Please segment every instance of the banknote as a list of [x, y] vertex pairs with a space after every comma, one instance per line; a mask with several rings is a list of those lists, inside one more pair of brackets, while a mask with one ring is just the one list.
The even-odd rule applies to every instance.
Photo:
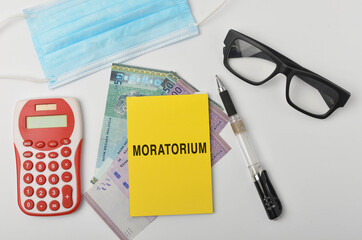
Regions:
[[[86, 201], [121, 240], [129, 240], [133, 238], [153, 221], [158, 216], [150, 217], [130, 217], [129, 200], [128, 163], [128, 147], [125, 147], [121, 152], [118, 157], [107, 169], [105, 174], [95, 183], [91, 189], [86, 192], [83, 196]], [[212, 166], [222, 158], [230, 149], [226, 142], [215, 132], [215, 136], [211, 136], [211, 148], [216, 149], [212, 151]]]
[[[179, 79], [184, 81], [190, 88], [197, 92], [199, 92], [199, 90], [190, 83], [181, 77], [175, 72], [171, 71], [170, 73], [174, 76], [175, 79]], [[211, 98], [210, 100], [212, 104], [213, 104], [221, 110], [223, 111], [223, 107], [219, 104], [213, 100]]]
[[[182, 95], [193, 94], [200, 91], [188, 82], [180, 77], [174, 72], [170, 72], [168, 76], [165, 80], [161, 85], [163, 86], [163, 90], [167, 92], [167, 95]], [[220, 105], [211, 99], [209, 97], [210, 105], [209, 103], [210, 124], [210, 128], [217, 133], [220, 133], [225, 126], [227, 125], [228, 121], [228, 117], [225, 113]], [[172, 80], [171, 82], [168, 80]]]
[[101, 174], [103, 169], [105, 169], [118, 155], [127, 143], [127, 126], [126, 103], [126, 97], [131, 96], [165, 95], [166, 93], [161, 89], [161, 85], [168, 75], [168, 72], [161, 71], [150, 69], [144, 69], [122, 65], [113, 64], [112, 71], [109, 84], [107, 100], [98, 151], [96, 167], [96, 174], [100, 171]]
[[151, 223], [154, 218], [136, 217], [130, 217], [129, 212], [129, 201], [128, 199], [111, 179], [106, 176], [108, 175], [103, 175], [95, 185], [82, 196], [86, 201], [103, 220], [113, 231], [117, 235], [119, 239], [124, 240], [128, 240], [132, 239], [148, 225]]
[[[129, 204], [128, 159], [126, 103], [126, 97], [131, 96], [143, 96], [193, 94], [199, 91], [186, 81], [180, 78], [176, 73], [135, 67], [123, 65], [114, 64], [112, 68], [112, 73], [109, 88], [106, 108], [97, 162], [97, 167], [96, 176], [92, 179], [93, 187], [84, 194], [84, 198], [87, 202], [108, 225], [116, 234], [122, 240], [128, 240], [133, 238], [157, 217], [139, 217], [135, 218], [129, 216]], [[219, 134], [228, 122], [228, 118], [219, 105], [210, 99], [210, 120], [211, 162], [212, 166], [216, 163], [230, 150], [230, 146], [223, 140]]]
[[[223, 111], [221, 107], [210, 99], [210, 105], [209, 103], [210, 112], [209, 110], [210, 118], [210, 128], [217, 133], [220, 133], [223, 128], [227, 125], [228, 121], [228, 117]], [[181, 78], [176, 75], [176, 73], [172, 73], [177, 76], [178, 80], [169, 91], [168, 95], [180, 95], [193, 94], [197, 92], [198, 92], [198, 90]]]
[[[149, 69], [130, 66], [117, 64], [113, 64], [112, 69], [104, 118], [98, 152], [95, 175], [91, 181], [94, 184], [106, 171], [111, 163], [115, 160], [117, 156], [126, 145], [127, 141], [126, 96], [128, 96], [175, 95], [174, 93], [183, 94], [192, 94], [199, 91], [173, 72], [168, 72], [160, 70]], [[217, 133], [220, 133], [222, 129], [227, 125], [228, 119], [227, 115], [222, 111], [221, 107], [210, 99], [210, 128]]]

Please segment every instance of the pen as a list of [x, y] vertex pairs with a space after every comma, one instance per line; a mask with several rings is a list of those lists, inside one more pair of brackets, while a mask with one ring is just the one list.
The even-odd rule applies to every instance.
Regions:
[[228, 92], [221, 81], [216, 74], [216, 79], [219, 93], [227, 113], [229, 117], [230, 124], [236, 137], [238, 144], [251, 175], [269, 219], [273, 220], [277, 219], [280, 215], [282, 211], [282, 205], [268, 176], [266, 170], [263, 170], [260, 163], [257, 159], [252, 149], [247, 136], [244, 125], [239, 116], [236, 110]]

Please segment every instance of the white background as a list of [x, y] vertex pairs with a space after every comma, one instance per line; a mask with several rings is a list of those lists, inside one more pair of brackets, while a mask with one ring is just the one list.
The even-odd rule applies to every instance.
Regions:
[[[222, 135], [234, 149], [213, 168], [214, 214], [206, 215], [172, 216], [160, 217], [137, 236], [136, 240], [160, 239], [361, 239], [362, 231], [362, 109], [361, 105], [362, 85], [362, 4], [360, 0], [305, 0], [301, 1], [281, 0], [230, 0], [226, 6], [207, 22], [200, 26], [200, 35], [196, 37], [142, 56], [126, 63], [132, 65], [174, 71], [201, 90], [208, 92], [212, 98], [219, 102], [214, 76], [216, 72], [225, 82], [244, 121], [257, 153], [269, 173], [283, 203], [284, 209], [282, 217], [276, 221], [268, 220], [238, 149], [230, 127], [226, 127]], [[82, 193], [91, 187], [90, 180], [93, 176], [107, 94], [110, 68], [54, 90], [48, 90], [47, 85], [5, 80], [0, 81], [0, 137], [1, 160], [0, 171], [1, 188], [0, 197], [0, 239], [118, 239], [115, 235], [85, 201], [75, 213], [65, 216], [44, 218], [27, 216], [21, 212], [17, 205], [16, 192], [16, 169], [12, 139], [13, 112], [16, 102], [21, 99], [66, 96], [74, 97], [80, 100], [84, 118], [84, 144], [82, 159]], [[255, 87], [241, 81], [226, 70], [222, 62], [223, 41], [230, 27], [251, 36], [283, 53], [303, 66], [322, 75], [351, 92], [352, 96], [344, 108], [340, 108], [326, 120], [317, 120], [302, 114], [290, 107], [285, 100], [285, 77], [281, 75], [264, 85]], [[25, 21], [18, 20], [0, 29], [0, 75], [9, 74], [26, 75], [34, 77], [44, 77], [33, 47]], [[42, 0], [1, 0], [0, 5], [0, 20], [23, 9], [36, 5]], [[222, 0], [189, 0], [196, 20], [200, 20], [216, 7]]]

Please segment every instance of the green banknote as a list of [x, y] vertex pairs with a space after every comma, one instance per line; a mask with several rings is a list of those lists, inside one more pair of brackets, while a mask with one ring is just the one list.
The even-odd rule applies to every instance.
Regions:
[[[102, 169], [106, 169], [113, 161], [127, 144], [127, 124], [126, 97], [131, 96], [143, 96], [166, 95], [168, 87], [164, 86], [168, 81], [172, 82], [172, 80], [166, 80], [169, 74], [169, 72], [134, 67], [114, 64], [112, 67], [112, 71], [109, 86], [106, 106], [102, 129], [98, 152], [95, 175], [99, 177], [103, 173]], [[173, 84], [167, 84], [173, 87]], [[92, 182], [97, 181], [93, 179]]]

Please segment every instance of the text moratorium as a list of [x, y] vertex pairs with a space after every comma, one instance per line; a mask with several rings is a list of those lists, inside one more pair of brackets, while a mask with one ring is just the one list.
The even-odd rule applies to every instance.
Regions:
[[142, 145], [133, 145], [133, 156], [139, 156], [143, 155], [145, 156], [152, 155], [150, 156], [157, 155], [163, 155], [167, 154], [167, 155], [171, 154], [175, 155], [180, 154], [188, 154], [207, 153], [206, 148], [206, 142], [202, 143], [184, 143], [176, 144], [178, 143], [168, 144], [161, 144], [157, 145], [153, 144], [147, 145], [147, 144], [140, 146]]
[[147, 216], [213, 213], [210, 138], [209, 103], [207, 94], [193, 94], [195, 95], [161, 96], [154, 96], [150, 97], [140, 96], [127, 98], [127, 121], [128, 143], [129, 147], [128, 156], [129, 186], [130, 216]]

